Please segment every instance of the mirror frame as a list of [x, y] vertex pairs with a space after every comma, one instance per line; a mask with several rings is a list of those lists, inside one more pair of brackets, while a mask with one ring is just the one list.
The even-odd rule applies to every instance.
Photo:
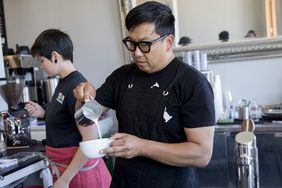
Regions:
[[[200, 50], [207, 53], [208, 59], [208, 63], [219, 63], [239, 61], [265, 58], [282, 57], [282, 37], [274, 37], [272, 38], [266, 38], [248, 39], [240, 41], [229, 42], [225, 42], [213, 44], [201, 45], [194, 45], [179, 47], [175, 47], [174, 50], [177, 56], [179, 55], [183, 57], [184, 53], [185, 52], [193, 50]], [[124, 21], [127, 14], [132, 8], [136, 6], [136, 0], [119, 0], [119, 7], [121, 23], [122, 34], [123, 38], [127, 36], [127, 32]], [[177, 41], [178, 34], [177, 9], [177, 0], [172, 0], [172, 10], [174, 14], [176, 19], [175, 28], [176, 32], [176, 36], [175, 41]], [[131, 57], [129, 52], [124, 46], [123, 51], [124, 51], [125, 63], [127, 64], [131, 63]]]
[[242, 41], [230, 42], [224, 42], [216, 44], [204, 45], [195, 45], [180, 47], [174, 49], [175, 54], [183, 57], [184, 53], [183, 52], [198, 50], [202, 51], [206, 53], [208, 58], [208, 63], [222, 63], [238, 61], [250, 60], [266, 58], [282, 57], [282, 37], [276, 37], [272, 38], [266, 38], [250, 39]]

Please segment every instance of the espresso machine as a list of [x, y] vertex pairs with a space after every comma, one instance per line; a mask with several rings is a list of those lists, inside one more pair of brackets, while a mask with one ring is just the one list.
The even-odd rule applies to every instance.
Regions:
[[11, 78], [2, 79], [0, 82], [0, 93], [2, 97], [8, 105], [8, 111], [2, 111], [0, 116], [1, 120], [1, 133], [4, 135], [7, 147], [11, 147], [27, 146], [35, 144], [33, 140], [31, 140], [30, 123], [28, 112], [22, 107], [18, 104], [22, 95], [23, 91], [25, 85], [24, 78], [20, 77], [9, 77]]

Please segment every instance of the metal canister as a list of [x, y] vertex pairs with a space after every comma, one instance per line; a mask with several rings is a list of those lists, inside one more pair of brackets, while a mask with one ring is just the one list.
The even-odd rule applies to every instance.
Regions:
[[58, 83], [58, 79], [56, 78], [47, 78], [49, 79], [45, 79], [43, 82], [43, 88], [44, 92], [45, 100], [46, 103], [50, 103], [53, 95], [55, 91], [56, 87]]
[[249, 107], [245, 106], [241, 106], [240, 108], [239, 106], [238, 119], [242, 120], [247, 119], [249, 119]]
[[239, 133], [238, 133], [235, 138], [236, 144], [236, 164], [237, 168], [236, 177], [236, 183], [238, 188], [259, 188], [259, 179], [258, 158], [258, 151], [256, 145], [256, 137], [254, 133], [252, 132], [247, 131], [243, 131]]

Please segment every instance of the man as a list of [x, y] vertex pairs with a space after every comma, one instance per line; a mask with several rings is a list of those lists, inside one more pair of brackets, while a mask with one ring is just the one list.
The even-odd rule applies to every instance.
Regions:
[[100, 151], [108, 155], [116, 157], [113, 179], [110, 187], [147, 188], [197, 187], [194, 167], [204, 167], [209, 163], [212, 152], [215, 120], [214, 113], [213, 93], [209, 83], [201, 73], [176, 58], [173, 53], [174, 31], [174, 17], [169, 7], [157, 2], [147, 2], [132, 9], [126, 17], [126, 26], [128, 30], [128, 36], [122, 41], [131, 53], [134, 63], [123, 66], [116, 70], [107, 78], [105, 83], [96, 91], [90, 83], [81, 83], [74, 91], [75, 97], [80, 101], [95, 99], [106, 109], [110, 108], [116, 110], [119, 127], [118, 133], [111, 137], [113, 141], [110, 148]]

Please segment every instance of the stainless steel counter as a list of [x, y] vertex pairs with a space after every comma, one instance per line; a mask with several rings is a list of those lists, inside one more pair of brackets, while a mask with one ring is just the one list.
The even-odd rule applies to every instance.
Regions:
[[10, 156], [8, 156], [12, 159], [16, 159], [18, 160], [18, 164], [5, 168], [1, 169], [0, 172], [0, 187], [4, 187], [6, 186], [11, 187], [15, 187], [16, 185], [24, 182], [28, 176], [45, 168], [46, 168], [46, 161], [45, 163], [44, 158], [39, 155], [39, 153], [33, 152], [21, 152]]
[[[282, 124], [280, 123], [264, 122], [266, 123], [260, 124], [256, 124], [255, 127], [255, 132], [281, 132], [282, 135]], [[241, 124], [236, 124], [234, 125], [216, 125], [215, 130], [215, 132], [219, 132], [217, 133], [223, 132], [227, 132], [231, 133], [236, 132], [240, 132], [241, 130]]]

